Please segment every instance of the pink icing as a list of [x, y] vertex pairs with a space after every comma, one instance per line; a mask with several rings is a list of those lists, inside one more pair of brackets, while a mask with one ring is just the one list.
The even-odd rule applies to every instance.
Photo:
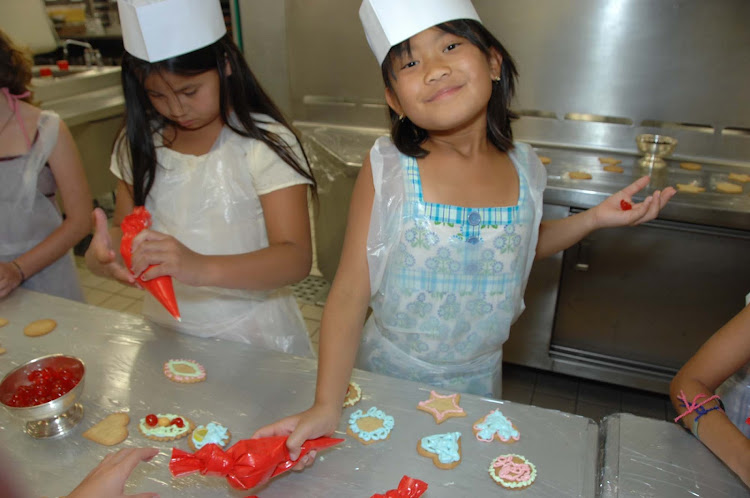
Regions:
[[[430, 399], [418, 402], [418, 406], [433, 415], [438, 423], [440, 423], [450, 414], [465, 414], [464, 410], [458, 404], [459, 394], [445, 395], [441, 395], [432, 390], [430, 394]], [[452, 399], [452, 407], [442, 411], [438, 411], [431, 403], [440, 399]]]
[[531, 467], [526, 463], [514, 463], [512, 455], [505, 455], [497, 458], [493, 463], [493, 467], [501, 469], [495, 474], [501, 479], [513, 482], [521, 482], [528, 481], [531, 477]]

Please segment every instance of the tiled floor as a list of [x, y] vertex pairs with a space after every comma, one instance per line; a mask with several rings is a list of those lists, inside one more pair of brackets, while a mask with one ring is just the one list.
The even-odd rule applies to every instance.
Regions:
[[[510, 364], [503, 364], [503, 397], [512, 401], [565, 411], [589, 417], [597, 421], [609, 414], [623, 412], [665, 420], [672, 420], [676, 415], [667, 396], [631, 389]], [[78, 268], [86, 299], [90, 304], [128, 313], [140, 314], [144, 292], [94, 275], [86, 268], [82, 258], [75, 258]], [[317, 354], [322, 307], [329, 286], [316, 269], [317, 265], [313, 264], [314, 269], [309, 278], [293, 287], [314, 348]]]

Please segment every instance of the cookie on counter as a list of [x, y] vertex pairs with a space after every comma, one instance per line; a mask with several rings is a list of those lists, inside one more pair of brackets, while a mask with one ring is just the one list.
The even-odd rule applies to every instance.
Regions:
[[204, 367], [194, 360], [182, 359], [170, 359], [163, 365], [163, 373], [171, 381], [179, 383], [197, 383], [206, 380], [206, 372]]
[[742, 186], [733, 183], [727, 182], [720, 182], [716, 184], [716, 191], [721, 193], [732, 194], [740, 194], [743, 190]]
[[224, 450], [231, 440], [231, 432], [224, 426], [215, 422], [211, 422], [205, 425], [199, 425], [193, 430], [188, 439], [188, 444], [192, 451], [197, 451], [207, 444], [215, 444], [219, 446]]
[[9, 320], [5, 318], [0, 317], [0, 327], [3, 327], [9, 323]]
[[592, 179], [592, 175], [588, 173], [579, 171], [572, 171], [570, 172], [565, 172], [562, 176], [566, 179], [588, 180]]
[[616, 165], [621, 163], [622, 161], [618, 159], [610, 157], [599, 157], [598, 159], [601, 164], [610, 165]]
[[193, 429], [196, 425], [189, 419], [179, 415], [169, 413], [163, 414], [158, 413], [156, 414], [150, 414], [145, 417], [140, 419], [138, 426], [140, 433], [146, 438], [158, 441], [170, 441], [186, 437]]
[[736, 181], [741, 183], [745, 183], [750, 182], [750, 175], [748, 174], [730, 173], [728, 177], [728, 179], [732, 181]]
[[700, 193], [705, 192], [706, 188], [699, 186], [696, 182], [692, 182], [688, 184], [683, 184], [677, 183], [676, 185], [678, 192], [696, 193]]
[[424, 437], [419, 440], [417, 444], [417, 452], [421, 455], [432, 459], [434, 465], [440, 469], [447, 470], [454, 468], [461, 462], [461, 451], [460, 432], [452, 432], [443, 434], [436, 434]]
[[608, 172], [617, 173], [622, 173], [624, 172], [624, 168], [620, 166], [612, 164], [608, 165], [603, 166], [603, 170]]
[[394, 418], [374, 406], [364, 413], [361, 409], [357, 410], [350, 415], [347, 431], [348, 434], [354, 437], [362, 444], [367, 445], [388, 439], [395, 424]]
[[505, 443], [514, 442], [520, 440], [520, 433], [510, 420], [497, 408], [473, 424], [473, 431], [478, 441], [490, 442], [496, 439]]
[[119, 443], [125, 440], [129, 434], [127, 427], [130, 420], [128, 413], [119, 412], [110, 414], [99, 422], [81, 434], [83, 437], [99, 444], [107, 446], [111, 446]]
[[682, 162], [679, 164], [680, 168], [691, 171], [698, 171], [702, 169], [702, 165], [694, 162]]
[[434, 418], [436, 423], [439, 424], [450, 418], [457, 417], [465, 417], [466, 413], [463, 408], [459, 406], [460, 398], [460, 394], [441, 395], [432, 390], [429, 399], [418, 403], [417, 409], [431, 414]]
[[56, 328], [57, 324], [56, 320], [48, 319], [42, 319], [31, 322], [24, 329], [24, 335], [31, 337], [37, 337], [45, 335], [51, 332]]
[[546, 166], [547, 165], [551, 164], [552, 161], [551, 158], [550, 158], [546, 156], [538, 156], [542, 164]]
[[346, 394], [343, 404], [344, 408], [353, 406], [358, 403], [361, 399], [362, 392], [360, 386], [356, 383], [351, 380], [348, 386]]
[[507, 454], [496, 457], [491, 463], [489, 467], [489, 473], [492, 479], [498, 484], [507, 489], [520, 490], [529, 487], [535, 480], [537, 476], [537, 471], [535, 466], [523, 456], [515, 454]]

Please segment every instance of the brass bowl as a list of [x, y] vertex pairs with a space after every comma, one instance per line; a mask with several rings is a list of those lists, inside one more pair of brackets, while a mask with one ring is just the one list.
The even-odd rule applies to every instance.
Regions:
[[[24, 431], [29, 435], [36, 438], [52, 438], [64, 436], [78, 424], [83, 416], [83, 406], [77, 402], [83, 391], [85, 375], [85, 367], [82, 361], [76, 357], [59, 354], [55, 354], [34, 359], [10, 371], [0, 382], [0, 404], [16, 419], [24, 424]], [[80, 380], [72, 389], [58, 398], [42, 404], [28, 407], [14, 407], [7, 404], [19, 386], [29, 383], [28, 376], [32, 371], [41, 369], [47, 367], [56, 368], [67, 368], [74, 372], [80, 372]]]
[[639, 164], [644, 167], [656, 169], [666, 167], [666, 162], [662, 159], [669, 156], [674, 150], [678, 143], [677, 139], [668, 136], [655, 134], [641, 134], [636, 137], [636, 143], [639, 150], [645, 154], [639, 161]]

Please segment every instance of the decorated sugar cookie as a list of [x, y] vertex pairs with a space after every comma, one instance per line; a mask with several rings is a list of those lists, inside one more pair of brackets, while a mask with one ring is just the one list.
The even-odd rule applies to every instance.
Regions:
[[430, 393], [430, 399], [418, 402], [417, 409], [431, 414], [438, 425], [449, 418], [458, 417], [465, 417], [467, 413], [459, 406], [460, 398], [460, 394], [444, 395], [440, 395], [433, 390]]
[[366, 445], [387, 439], [389, 437], [395, 422], [393, 417], [374, 406], [364, 413], [361, 409], [357, 410], [350, 415], [347, 431], [348, 434], [358, 439], [361, 443]]
[[345, 398], [343, 403], [343, 407], [349, 407], [353, 406], [361, 400], [361, 389], [359, 385], [355, 382], [351, 381], [348, 386]]
[[489, 474], [496, 483], [508, 489], [513, 489], [517, 490], [526, 488], [532, 484], [536, 478], [537, 474], [536, 467], [523, 456], [515, 454], [507, 454], [499, 456], [492, 461], [489, 467]]
[[461, 455], [460, 432], [453, 432], [449, 433], [432, 435], [421, 438], [417, 445], [417, 450], [420, 455], [432, 458], [434, 465], [445, 470], [451, 469], [457, 466], [461, 460]]
[[510, 420], [504, 416], [500, 410], [495, 409], [474, 424], [473, 429], [475, 435], [478, 440], [484, 442], [490, 442], [494, 439], [498, 439], [502, 442], [514, 442], [520, 440], [520, 433]]
[[227, 428], [220, 424], [213, 422], [204, 425], [200, 425], [195, 428], [188, 439], [188, 444], [193, 451], [197, 451], [207, 444], [213, 443], [225, 449], [231, 439], [231, 433]]
[[170, 441], [182, 438], [188, 435], [196, 425], [190, 419], [176, 414], [154, 414], [152, 413], [139, 420], [138, 429], [146, 438], [158, 441]]
[[206, 374], [204, 367], [195, 361], [186, 359], [170, 359], [164, 364], [163, 369], [164, 375], [169, 379], [175, 382], [182, 383], [196, 383], [205, 380]]

